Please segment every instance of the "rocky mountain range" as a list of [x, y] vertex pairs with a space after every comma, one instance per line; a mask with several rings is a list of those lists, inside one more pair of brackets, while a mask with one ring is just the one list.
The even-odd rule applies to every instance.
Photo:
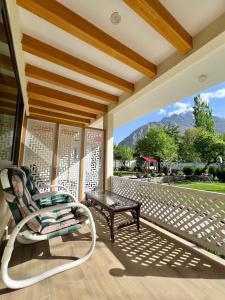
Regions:
[[[134, 146], [138, 140], [144, 136], [150, 127], [159, 126], [164, 126], [169, 124], [178, 125], [180, 129], [181, 134], [185, 132], [186, 129], [194, 127], [194, 118], [192, 112], [185, 112], [187, 113], [178, 114], [174, 114], [169, 117], [164, 117], [161, 121], [157, 122], [150, 122], [140, 127], [133, 131], [130, 135], [120, 142], [120, 144], [131, 146]], [[217, 133], [225, 133], [225, 118], [214, 116], [214, 117]]]

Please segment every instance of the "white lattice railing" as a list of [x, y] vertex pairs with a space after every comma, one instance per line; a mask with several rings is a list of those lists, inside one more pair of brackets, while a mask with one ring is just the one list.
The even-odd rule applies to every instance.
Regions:
[[114, 176], [111, 181], [111, 190], [115, 193], [142, 202], [141, 211], [142, 216], [159, 225], [178, 235], [196, 243], [201, 246], [215, 251], [222, 254], [225, 254], [225, 194], [200, 191], [166, 185], [138, 181]]

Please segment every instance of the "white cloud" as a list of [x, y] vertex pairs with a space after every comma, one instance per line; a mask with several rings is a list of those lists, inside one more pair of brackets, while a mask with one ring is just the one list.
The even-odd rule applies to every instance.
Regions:
[[158, 113], [160, 115], [162, 115], [166, 113], [166, 110], [164, 109], [160, 109]]
[[180, 102], [178, 102], [173, 105], [176, 109], [168, 113], [168, 115], [169, 117], [174, 114], [178, 114], [178, 115], [186, 112], [193, 111], [193, 107], [192, 109], [191, 104], [184, 103]]
[[212, 99], [218, 99], [225, 98], [225, 88], [212, 92], [204, 93], [201, 94], [202, 99], [205, 101], [209, 102], [211, 98]]

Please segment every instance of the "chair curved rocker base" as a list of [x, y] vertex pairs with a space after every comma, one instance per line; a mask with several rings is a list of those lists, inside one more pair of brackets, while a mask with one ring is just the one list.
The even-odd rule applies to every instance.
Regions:
[[[1, 266], [2, 280], [6, 286], [12, 289], [17, 289], [27, 287], [56, 274], [80, 265], [86, 261], [92, 254], [94, 250], [96, 241], [96, 233], [95, 224], [92, 216], [90, 211], [87, 207], [80, 203], [67, 203], [63, 204], [60, 204], [53, 207], [48, 207], [40, 210], [31, 214], [18, 223], [13, 231], [9, 240], [5, 248], [4, 253], [2, 259]], [[24, 280], [15, 280], [9, 277], [8, 268], [9, 262], [11, 258], [14, 247], [15, 240], [18, 238], [21, 243], [31, 243], [47, 239], [44, 234], [42, 238], [40, 235], [40, 239], [30, 239], [19, 234], [20, 231], [25, 224], [31, 219], [46, 212], [59, 209], [71, 208], [76, 207], [84, 209], [87, 213], [90, 223], [90, 228], [92, 240], [91, 245], [89, 249], [84, 256], [76, 260], [62, 265], [51, 269], [43, 273]]]

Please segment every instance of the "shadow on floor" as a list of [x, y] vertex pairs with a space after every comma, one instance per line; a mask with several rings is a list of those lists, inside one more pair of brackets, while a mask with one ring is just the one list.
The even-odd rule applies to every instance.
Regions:
[[[115, 237], [115, 242], [113, 243], [109, 240], [110, 234], [109, 229], [103, 217], [94, 211], [92, 211], [93, 213], [97, 229], [98, 241], [103, 241], [111, 252], [114, 254], [123, 266], [123, 268], [113, 268], [110, 270], [110, 274], [116, 277], [127, 276], [154, 276], [167, 277], [188, 278], [225, 279], [225, 267], [224, 267], [178, 242], [153, 229], [145, 223], [141, 222], [141, 228], [140, 233], [138, 233], [135, 225], [117, 231]], [[119, 223], [123, 219], [128, 217], [121, 215], [117, 215], [115, 223]]]

